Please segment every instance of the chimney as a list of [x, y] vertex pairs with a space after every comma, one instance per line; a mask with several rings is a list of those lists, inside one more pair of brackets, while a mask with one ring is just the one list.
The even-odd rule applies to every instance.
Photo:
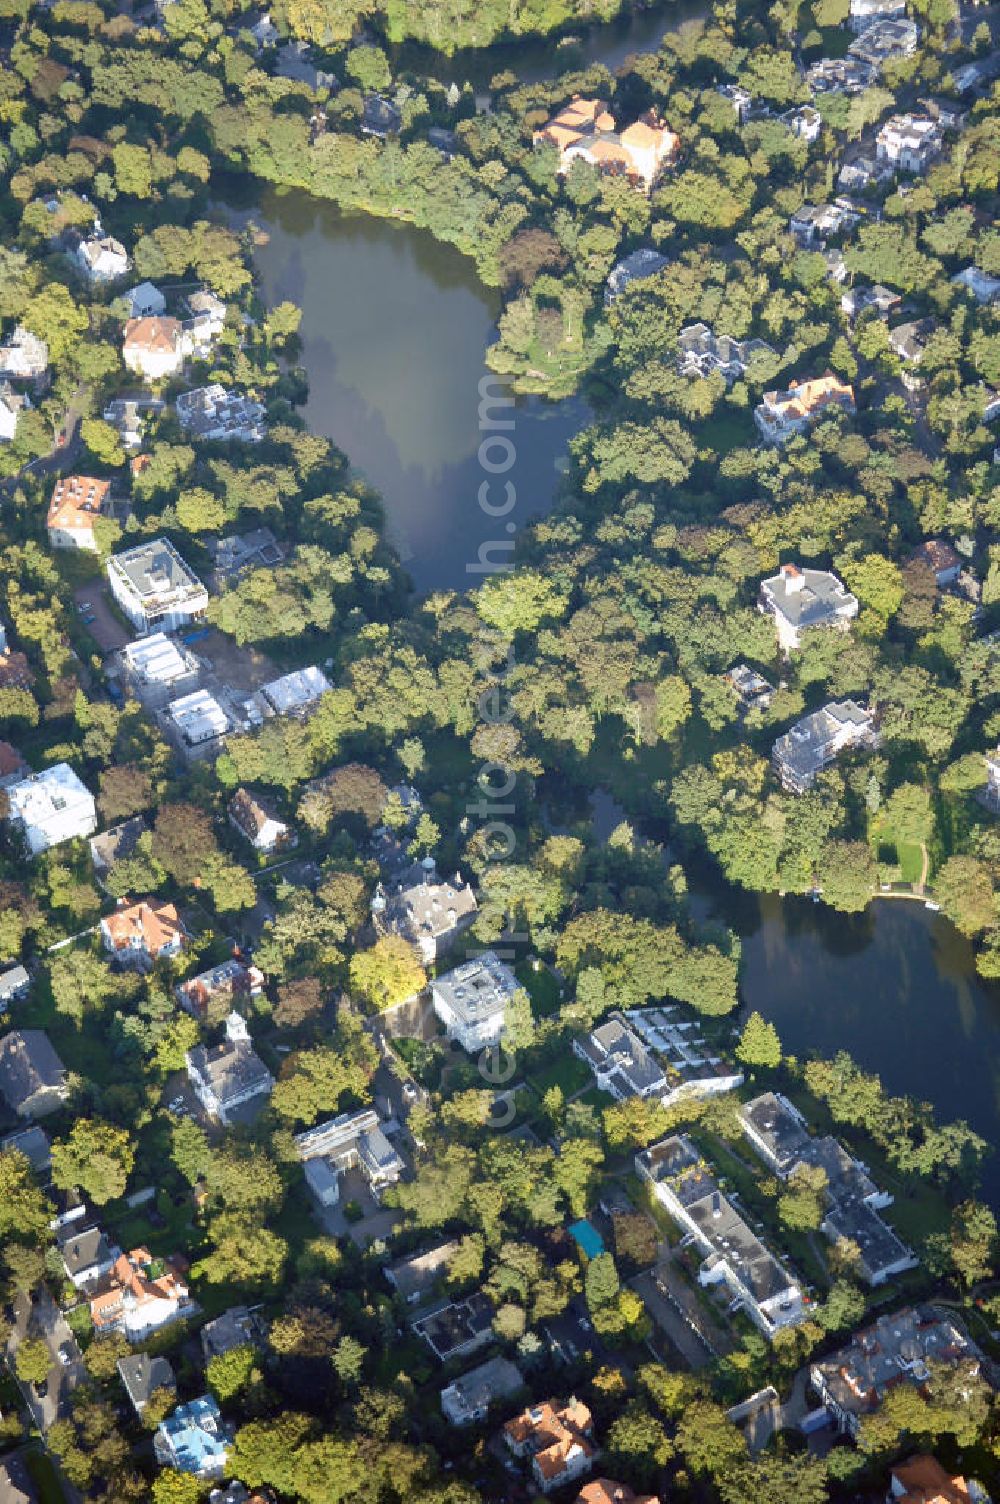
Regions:
[[799, 568], [792, 563], [781, 566], [780, 572], [783, 576], [786, 593], [791, 594], [800, 592], [804, 585], [804, 576]]
[[712, 1214], [714, 1219], [721, 1218], [721, 1199], [719, 1191], [714, 1191], [712, 1198]]

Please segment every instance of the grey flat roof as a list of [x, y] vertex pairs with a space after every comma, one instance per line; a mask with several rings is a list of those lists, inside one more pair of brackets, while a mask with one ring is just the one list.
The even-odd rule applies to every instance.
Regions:
[[142, 600], [164, 597], [183, 599], [189, 594], [203, 591], [204, 587], [190, 568], [183, 560], [169, 540], [161, 538], [139, 545], [125, 553], [113, 555], [109, 563], [128, 583], [134, 593]]

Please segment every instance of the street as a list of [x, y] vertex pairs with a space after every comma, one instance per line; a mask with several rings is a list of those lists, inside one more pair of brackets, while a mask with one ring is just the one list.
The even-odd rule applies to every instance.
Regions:
[[[52, 1365], [48, 1376], [46, 1394], [40, 1399], [32, 1385], [18, 1381], [34, 1423], [44, 1434], [57, 1419], [64, 1418], [69, 1412], [69, 1397], [73, 1390], [87, 1378], [87, 1372], [74, 1336], [47, 1289], [42, 1287], [33, 1306], [23, 1292], [16, 1293], [13, 1304], [15, 1318], [7, 1349], [12, 1365], [18, 1346], [27, 1337], [43, 1336], [50, 1350]], [[65, 1367], [58, 1358], [59, 1348], [67, 1343], [74, 1359]]]

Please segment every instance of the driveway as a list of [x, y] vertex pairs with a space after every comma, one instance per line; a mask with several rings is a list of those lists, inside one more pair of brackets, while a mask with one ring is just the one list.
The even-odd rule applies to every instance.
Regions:
[[[7, 1350], [12, 1362], [18, 1347], [26, 1336], [41, 1336], [47, 1343], [52, 1359], [52, 1366], [47, 1378], [47, 1393], [40, 1399], [32, 1385], [19, 1382], [24, 1397], [36, 1425], [44, 1434], [57, 1419], [65, 1418], [69, 1412], [69, 1396], [88, 1376], [75, 1337], [48, 1291], [44, 1286], [37, 1296], [33, 1307], [28, 1298], [20, 1291], [13, 1301], [15, 1318]], [[72, 1356], [68, 1367], [61, 1364], [58, 1354], [64, 1343]]]
[[714, 1354], [700, 1333], [685, 1316], [677, 1304], [659, 1288], [654, 1271], [646, 1271], [629, 1281], [631, 1288], [640, 1296], [646, 1309], [658, 1328], [686, 1364], [694, 1371], [704, 1368], [712, 1362]]
[[102, 654], [106, 655], [119, 649], [132, 639], [133, 634], [125, 628], [111, 607], [105, 585], [97, 578], [91, 582], [75, 589], [74, 600], [80, 615], [93, 616], [93, 620], [85, 624], [86, 628]]

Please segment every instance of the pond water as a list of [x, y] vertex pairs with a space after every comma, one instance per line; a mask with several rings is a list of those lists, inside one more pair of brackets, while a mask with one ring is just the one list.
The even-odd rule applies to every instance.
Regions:
[[[511, 413], [494, 412], [494, 418], [514, 421], [509, 437], [516, 456], [507, 475], [492, 478], [486, 498], [491, 505], [505, 500], [504, 479], [513, 482], [517, 500], [507, 518], [489, 518], [478, 502], [480, 486], [490, 478], [480, 462], [479, 383], [487, 373], [484, 354], [494, 337], [500, 298], [480, 283], [471, 261], [425, 232], [389, 221], [341, 214], [335, 207], [300, 193], [264, 192], [251, 217], [269, 236], [256, 255], [262, 295], [269, 306], [288, 298], [304, 309], [301, 358], [309, 379], [309, 399], [304, 411], [310, 427], [332, 439], [384, 498], [389, 534], [420, 593], [446, 587], [463, 590], [482, 581], [476, 567], [482, 546], [495, 545], [488, 556], [500, 563], [510, 558], [511, 533], [552, 507], [570, 439], [587, 422], [588, 408], [581, 398], [551, 404], [539, 398], [519, 399]], [[497, 465], [505, 458], [496, 450], [486, 460]]]

